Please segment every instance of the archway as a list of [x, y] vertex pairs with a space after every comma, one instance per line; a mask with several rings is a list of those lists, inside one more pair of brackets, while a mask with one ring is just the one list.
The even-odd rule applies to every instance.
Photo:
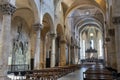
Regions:
[[80, 54], [81, 56], [80, 57], [81, 61], [87, 60], [85, 61], [91, 60], [93, 62], [96, 60], [103, 60], [104, 59], [104, 55], [103, 42], [103, 32], [100, 30], [101, 29], [96, 26], [98, 25], [91, 24], [87, 24], [83, 26], [81, 27], [83, 27], [81, 31], [80, 29], [80, 45], [81, 49], [80, 50]]
[[[84, 55], [81, 55], [82, 54], [82, 50], [83, 50], [85, 54], [85, 50], [86, 51], [88, 47], [91, 47], [90, 44], [90, 43], [85, 44], [86, 41], [83, 41], [83, 39], [84, 37], [88, 42], [93, 41], [98, 41], [97, 40], [98, 39], [100, 46], [96, 45], [98, 47], [96, 47], [97, 49], [100, 48], [100, 50], [97, 50], [99, 54], [99, 60], [100, 59], [104, 59], [103, 56], [104, 58], [103, 54], [104, 50], [102, 46], [103, 46], [103, 42], [105, 35], [104, 36], [105, 27], [106, 27], [104, 22], [105, 18], [105, 11], [102, 6], [95, 1], [93, 1], [85, 0], [80, 2], [80, 0], [79, 1], [77, 0], [77, 1], [72, 3], [70, 7], [67, 11], [65, 17], [65, 21], [67, 26], [68, 25], [72, 33], [72, 35], [73, 39], [74, 39], [79, 42], [77, 44], [80, 46], [80, 51], [79, 50], [80, 54], [81, 58], [86, 58], [82, 56]], [[92, 37], [91, 39], [89, 35], [90, 33], [94, 33], [94, 39], [94, 40], [93, 39]], [[91, 28], [86, 28], [86, 26], [95, 26]], [[86, 47], [87, 45], [87, 48], [82, 49], [84, 48], [82, 47]], [[98, 60], [98, 56], [97, 54], [97, 58]], [[101, 54], [102, 56], [101, 58], [100, 56]], [[89, 40], [88, 38], [89, 36]], [[79, 44], [79, 43], [81, 44], [80, 45]], [[83, 44], [84, 42], [84, 46]], [[76, 47], [76, 44], [75, 45]]]
[[61, 53], [60, 48], [60, 44], [61, 44], [60, 40], [63, 35], [63, 30], [61, 25], [59, 23], [57, 26], [56, 33], [57, 31], [56, 44], [56, 66], [59, 66], [60, 64], [60, 57], [61, 59], [60, 55], [60, 51]]
[[53, 23], [53, 21], [50, 15], [48, 14], [50, 13], [46, 13], [43, 17], [43, 22], [42, 20], [43, 26], [43, 28], [41, 32], [41, 68], [50, 67], [51, 55], [51, 50], [52, 46], [51, 41], [51, 34], [54, 28]]

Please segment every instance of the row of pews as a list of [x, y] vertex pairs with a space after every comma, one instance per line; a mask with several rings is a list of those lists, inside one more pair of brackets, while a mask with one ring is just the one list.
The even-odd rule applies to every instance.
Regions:
[[103, 63], [104, 65], [104, 60], [102, 59], [92, 58], [88, 58], [86, 59], [82, 59], [81, 62], [82, 64], [91, 63], [95, 63], [93, 64], [99, 63]]
[[18, 76], [22, 77], [18, 79], [23, 80], [56, 80], [61, 77], [64, 76], [69, 73], [73, 72], [78, 69], [80, 69], [81, 66], [79, 65], [72, 65], [68, 66], [62, 66], [50, 68], [47, 68], [38, 70], [34, 70], [22, 71], [17, 71], [13, 73], [21, 74]]
[[83, 76], [84, 80], [113, 80], [112, 73], [101, 64], [98, 64], [94, 65], [89, 68], [84, 72], [83, 71]]

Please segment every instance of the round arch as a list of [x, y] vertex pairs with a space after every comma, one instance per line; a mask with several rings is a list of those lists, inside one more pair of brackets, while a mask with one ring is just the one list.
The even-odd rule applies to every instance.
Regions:
[[46, 13], [43, 17], [42, 21], [43, 27], [41, 34], [42, 37], [45, 37], [48, 32], [51, 33], [55, 33], [54, 29], [54, 25], [51, 17], [49, 14], [50, 13]]
[[[33, 27], [31, 26], [33, 25], [35, 20], [33, 11], [31, 9], [27, 8], [18, 8], [14, 14], [12, 18], [13, 19], [17, 16], [18, 16], [24, 19], [27, 23], [29, 27]], [[23, 14], [24, 11], [25, 14]], [[26, 15], [27, 14], [29, 15]]]
[[67, 23], [67, 17], [70, 16], [70, 13], [77, 9], [81, 7], [84, 7], [89, 6], [87, 7], [91, 6], [95, 7], [96, 8], [101, 12], [103, 17], [103, 21], [105, 21], [105, 11], [101, 9], [99, 5], [94, 1], [93, 3], [90, 1], [86, 0], [82, 2], [77, 1], [79, 2], [77, 2], [72, 4], [72, 5], [67, 11], [65, 15], [65, 23]]
[[29, 0], [30, 3], [33, 9], [33, 11], [35, 19], [35, 23], [39, 23], [40, 21], [40, 13], [38, 4], [37, 0]]
[[94, 18], [85, 18], [83, 19], [76, 24], [75, 27], [76, 28], [80, 31], [79, 32], [85, 27], [83, 26], [90, 24], [88, 25], [92, 24], [90, 25], [96, 25], [96, 27], [100, 29], [103, 34], [104, 30], [102, 23], [98, 20]]
[[79, 33], [80, 33], [85, 29], [85, 25], [86, 27], [87, 25], [96, 27], [96, 29], [98, 29], [103, 35], [103, 33], [97, 24], [91, 23], [87, 23], [89, 24], [80, 25], [83, 27], [79, 28]]
[[103, 15], [105, 19], [105, 11], [98, 5], [99, 4], [95, 2], [97, 1], [84, 0], [85, 1], [76, 0], [78, 1], [75, 1], [67, 11], [65, 15], [66, 18], [72, 11], [73, 11], [78, 8], [86, 6], [93, 6], [97, 8], [98, 8], [98, 9]]
[[[99, 28], [100, 27], [96, 27], [98, 26], [94, 24], [86, 24], [85, 26], [84, 24], [81, 31], [79, 31], [80, 37], [80, 43], [81, 51], [80, 49], [81, 55], [81, 59], [86, 59], [87, 56], [91, 56], [89, 55], [87, 55], [85, 51], [88, 49], [90, 49], [90, 45], [92, 46], [92, 48], [96, 49], [98, 51], [96, 55], [94, 55], [94, 58], [96, 56], [96, 58], [100, 59], [104, 59], [104, 49], [102, 48], [103, 44], [104, 37], [103, 36], [102, 37], [103, 33]], [[93, 41], [92, 44], [93, 45], [89, 44], [89, 42]], [[90, 36], [92, 35], [90, 33], [94, 34], [94, 36]], [[92, 31], [89, 30], [93, 29], [92, 30]], [[87, 44], [87, 47], [84, 47], [86, 46]], [[85, 46], [83, 46], [84, 44]], [[100, 56], [101, 55], [103, 56]]]

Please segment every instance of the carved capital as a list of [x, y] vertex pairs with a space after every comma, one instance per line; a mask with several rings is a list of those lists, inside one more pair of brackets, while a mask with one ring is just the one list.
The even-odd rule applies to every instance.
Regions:
[[11, 4], [7, 2], [6, 3], [0, 4], [0, 11], [4, 14], [12, 15], [15, 11], [16, 9], [16, 7]]
[[117, 17], [113, 17], [112, 20], [113, 24], [117, 25], [120, 24], [120, 16], [115, 16]]
[[43, 25], [39, 23], [37, 23], [33, 25], [34, 30], [36, 31], [41, 30], [43, 29]]
[[54, 33], [50, 33], [51, 38], [56, 38], [58, 36]]

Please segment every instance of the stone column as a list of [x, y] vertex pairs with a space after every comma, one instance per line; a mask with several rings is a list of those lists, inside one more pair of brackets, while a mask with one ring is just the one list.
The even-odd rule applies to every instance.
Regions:
[[108, 63], [108, 61], [107, 57], [108, 59], [107, 54], [107, 43], [105, 41], [103, 46], [104, 48], [104, 54], [105, 66], [108, 66], [107, 61]]
[[35, 45], [34, 47], [35, 43], [35, 40], [36, 36], [35, 38], [36, 34], [32, 32], [31, 39], [31, 53], [30, 51], [31, 55], [30, 64], [31, 64], [30, 69], [33, 70], [34, 69], [34, 65], [33, 67], [34, 63], [35, 51]]
[[75, 46], [75, 51], [76, 49], [75, 54], [75, 64], [78, 64], [78, 48], [79, 47]]
[[[112, 68], [116, 69], [116, 55], [115, 48], [116, 50], [115, 43], [115, 36], [113, 35], [109, 37], [109, 41], [107, 43], [107, 62], [108, 66], [112, 67]], [[113, 33], [111, 32], [111, 34], [115, 34]]]
[[64, 36], [62, 38], [61, 36], [60, 45], [60, 66], [65, 66], [66, 64], [66, 40]]
[[112, 36], [111, 39], [111, 48], [108, 48], [112, 51], [110, 52], [111, 56], [111, 64], [112, 68], [116, 69], [117, 68], [117, 64], [116, 60], [117, 62], [116, 57], [116, 53], [115, 49], [116, 51], [115, 42], [115, 36]]
[[[107, 66], [112, 67], [111, 64], [111, 50], [108, 49], [111, 49], [110, 41], [108, 42], [106, 42], [107, 52]], [[110, 38], [109, 37], [109, 39], [110, 39]]]
[[75, 62], [74, 56], [75, 58], [74, 51], [74, 45], [72, 43], [71, 48], [71, 64], [74, 64]]
[[1, 50], [1, 62], [2, 62], [0, 66], [0, 80], [9, 80], [7, 77], [7, 72], [9, 68], [8, 65], [8, 58], [10, 55], [12, 51], [11, 46], [11, 34], [10, 36], [11, 32], [11, 16], [15, 10], [16, 8], [12, 5], [9, 3], [2, 3], [4, 4], [0, 4], [0, 12], [4, 13], [3, 14], [2, 29], [2, 43], [1, 47], [2, 45]]
[[71, 54], [70, 45], [69, 44], [68, 49], [69, 61], [69, 66], [71, 63]]
[[34, 69], [40, 69], [40, 42], [41, 38], [40, 40], [41, 30], [43, 27], [42, 25], [38, 23], [39, 24], [35, 24], [33, 25], [36, 32], [36, 40], [35, 45], [36, 43], [35, 47], [35, 51], [34, 62]]
[[113, 18], [113, 20], [112, 18], [115, 29], [115, 37], [116, 47], [116, 51], [117, 65], [117, 69], [119, 74], [120, 72], [120, 10], [119, 12], [120, 8], [120, 0], [113, 0], [113, 14], [112, 12], [113, 16], [112, 14]]
[[80, 64], [81, 56], [80, 51], [80, 47], [78, 45], [78, 57], [79, 55], [78, 60], [79, 63], [77, 64]]
[[73, 52], [74, 58], [73, 56], [74, 60], [74, 64], [76, 64], [76, 52], [77, 54], [76, 49], [76, 45], [74, 45], [74, 54]]
[[43, 44], [43, 68], [46, 68], [46, 41], [44, 37]]
[[51, 50], [51, 60], [50, 67], [55, 67], [55, 43], [56, 35], [57, 34], [53, 33], [49, 35], [51, 35], [52, 46], [51, 44], [52, 47]]

